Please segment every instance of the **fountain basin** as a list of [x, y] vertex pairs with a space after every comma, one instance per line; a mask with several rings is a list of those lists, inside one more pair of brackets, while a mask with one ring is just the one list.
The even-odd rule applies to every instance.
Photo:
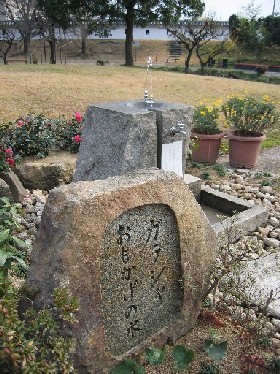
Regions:
[[268, 219], [268, 211], [262, 206], [253, 204], [245, 200], [211, 188], [210, 186], [201, 186], [201, 180], [189, 174], [184, 174], [184, 180], [188, 185], [212, 226], [218, 237], [221, 243], [229, 242], [233, 243], [243, 236], [255, 231], [257, 227], [265, 225]]
[[162, 102], [158, 101], [151, 101], [153, 102], [145, 101], [132, 101], [126, 103], [126, 106], [133, 108], [151, 110], [158, 109], [162, 108], [167, 107], [167, 103]]
[[151, 103], [140, 99], [127, 101], [95, 104], [88, 107], [85, 117], [86, 119], [82, 134], [83, 141], [80, 146], [74, 177], [74, 181], [104, 179], [139, 169], [157, 168], [175, 172], [182, 177], [185, 169], [186, 155], [189, 145], [194, 107], [183, 104], [155, 101]]

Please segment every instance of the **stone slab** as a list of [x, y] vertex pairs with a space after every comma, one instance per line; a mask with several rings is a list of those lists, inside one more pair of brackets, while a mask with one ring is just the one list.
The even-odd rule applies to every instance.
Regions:
[[249, 284], [247, 289], [245, 288], [249, 300], [262, 308], [270, 298], [272, 291], [272, 299], [268, 306], [267, 313], [273, 317], [280, 318], [280, 257], [279, 253], [274, 253], [260, 258], [256, 260], [247, 262], [243, 269], [241, 278], [248, 283], [249, 279]]
[[184, 174], [184, 181], [188, 186], [194, 195], [197, 201], [200, 201], [200, 195], [202, 182], [201, 179], [194, 176], [190, 174]]
[[254, 206], [248, 209], [222, 221], [213, 225], [214, 230], [221, 241], [221, 243], [229, 242], [234, 243], [243, 236], [255, 231], [258, 227], [263, 226], [267, 223], [268, 217], [268, 211], [264, 207], [260, 206]]
[[8, 186], [9, 186], [10, 194], [14, 202], [21, 202], [25, 197], [25, 196], [29, 194], [29, 190], [28, 192], [18, 177], [12, 170], [9, 171], [0, 173], [0, 178], [5, 181]]
[[82, 134], [82, 139], [77, 160], [76, 169], [74, 176], [74, 181], [104, 179], [131, 171], [137, 169], [157, 167], [157, 138], [156, 115], [154, 112], [140, 109], [133, 110], [124, 104], [110, 103], [88, 106], [85, 117], [86, 119]]
[[[186, 105], [174, 103], [159, 103], [163, 106], [147, 110], [143, 106], [144, 102], [138, 101], [126, 102], [104, 103], [89, 106], [85, 115], [86, 119], [82, 135], [82, 141], [80, 147], [74, 181], [103, 179], [139, 169], [162, 167], [162, 145], [182, 140], [182, 169], [181, 176], [185, 169], [186, 159], [186, 153], [190, 137], [194, 108]], [[169, 132], [172, 127], [178, 130], [178, 123], [184, 123], [184, 133], [179, 131], [173, 133]]]
[[20, 164], [15, 168], [15, 172], [25, 187], [31, 190], [43, 190], [48, 191], [53, 188], [65, 183], [71, 183], [76, 164], [77, 155], [64, 151], [52, 151], [48, 157], [44, 158], [28, 157], [24, 158]]
[[12, 197], [10, 189], [8, 184], [1, 178], [0, 179], [0, 198], [7, 197], [10, 199], [12, 199]]
[[243, 199], [237, 197], [214, 189], [206, 185], [201, 187], [200, 202], [210, 207], [217, 209], [222, 213], [228, 214], [230, 215], [234, 212], [238, 213], [243, 211], [249, 209], [255, 205]]
[[170, 339], [174, 340], [183, 335], [193, 327], [207, 289], [210, 271], [215, 258], [216, 238], [212, 228], [186, 184], [173, 173], [160, 170], [145, 170], [103, 180], [79, 182], [54, 188], [50, 193], [43, 212], [41, 224], [32, 252], [27, 284], [32, 287], [38, 287], [39, 292], [33, 304], [38, 308], [49, 304], [54, 287], [66, 287], [79, 301], [79, 310], [76, 317], [79, 322], [72, 328], [72, 333], [76, 338], [75, 366], [83, 372], [98, 373], [102, 370], [106, 370], [117, 362], [133, 354], [142, 353], [144, 348], [151, 344], [163, 343]]

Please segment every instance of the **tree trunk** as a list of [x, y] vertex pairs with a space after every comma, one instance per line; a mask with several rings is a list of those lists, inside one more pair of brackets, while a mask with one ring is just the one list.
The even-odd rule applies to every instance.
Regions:
[[187, 49], [187, 55], [185, 61], [185, 72], [187, 73], [189, 71], [190, 61], [193, 51], [193, 49]]
[[6, 66], [7, 62], [7, 53], [3, 53], [3, 62]]
[[47, 61], [47, 56], [46, 43], [44, 38], [43, 50], [44, 48], [44, 60], [46, 64]]
[[52, 64], [56, 64], [56, 44], [55, 33], [54, 26], [51, 26], [49, 30], [49, 38], [48, 40], [50, 48], [50, 53], [51, 51], [50, 58], [50, 63]]
[[201, 74], [204, 75], [206, 66], [207, 66], [207, 63], [205, 62], [200, 62], [201, 68]]
[[133, 41], [133, 31], [134, 15], [133, 2], [130, 2], [127, 7], [126, 22], [126, 30], [125, 51], [125, 66], [132, 66], [134, 65], [133, 54], [133, 49], [132, 45]]
[[28, 58], [30, 49], [30, 41], [31, 37], [29, 33], [25, 34], [25, 35], [23, 39], [24, 45], [24, 54], [26, 58]]
[[81, 27], [81, 54], [83, 59], [87, 58], [86, 57], [87, 43], [87, 24], [82, 24]]
[[1, 51], [3, 55], [3, 63], [6, 64], [7, 64], [7, 57], [10, 50], [11, 49], [14, 38], [13, 38], [9, 40], [6, 40], [7, 46], [8, 47], [4, 50], [1, 50]]

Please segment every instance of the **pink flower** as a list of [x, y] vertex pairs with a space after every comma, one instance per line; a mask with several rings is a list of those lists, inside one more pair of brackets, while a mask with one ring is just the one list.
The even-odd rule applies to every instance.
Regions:
[[19, 120], [18, 122], [18, 126], [21, 127], [25, 124], [24, 123], [23, 120]]
[[5, 148], [5, 152], [7, 157], [11, 157], [13, 154], [13, 152], [11, 148], [7, 148], [6, 150]]
[[72, 125], [73, 124], [72, 121], [68, 121], [67, 123], [68, 125]]
[[79, 112], [75, 112], [75, 118], [78, 123], [81, 123], [83, 119], [82, 114]]
[[80, 135], [76, 135], [73, 137], [73, 141], [76, 143], [80, 143], [81, 141], [81, 136]]

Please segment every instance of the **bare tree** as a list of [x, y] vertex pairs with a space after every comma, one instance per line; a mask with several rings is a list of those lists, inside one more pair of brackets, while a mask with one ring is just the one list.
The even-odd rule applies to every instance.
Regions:
[[16, 23], [19, 32], [23, 41], [24, 45], [23, 51], [26, 57], [28, 56], [30, 47], [30, 41], [32, 37], [36, 32], [36, 0], [1, 0], [2, 9], [0, 12], [4, 12], [4, 15], [6, 19]]
[[250, 2], [242, 7], [242, 12], [244, 17], [249, 19], [258, 18], [261, 12], [261, 7], [260, 5], [256, 5], [254, 0], [251, 0]]
[[2, 54], [2, 56], [4, 64], [7, 64], [7, 56], [11, 48], [15, 38], [16, 34], [16, 30], [15, 30], [7, 25], [7, 27], [6, 27], [1, 30], [0, 31], [0, 51]]
[[189, 20], [180, 24], [178, 28], [170, 30], [170, 34], [177, 40], [183, 44], [187, 51], [185, 62], [185, 71], [188, 72], [192, 55], [195, 50], [201, 51], [202, 47], [208, 43], [216, 39], [224, 39], [228, 38], [228, 36], [224, 29], [223, 25], [218, 22], [214, 20], [213, 16], [208, 16], [205, 20], [201, 21]]
[[211, 63], [213, 63], [215, 57], [223, 53], [228, 53], [234, 50], [235, 49], [235, 45], [233, 43], [226, 40], [222, 40], [222, 41], [211, 43], [203, 42], [196, 46], [196, 47], [195, 51], [200, 63], [201, 71], [203, 74], [207, 65], [211, 65]]

